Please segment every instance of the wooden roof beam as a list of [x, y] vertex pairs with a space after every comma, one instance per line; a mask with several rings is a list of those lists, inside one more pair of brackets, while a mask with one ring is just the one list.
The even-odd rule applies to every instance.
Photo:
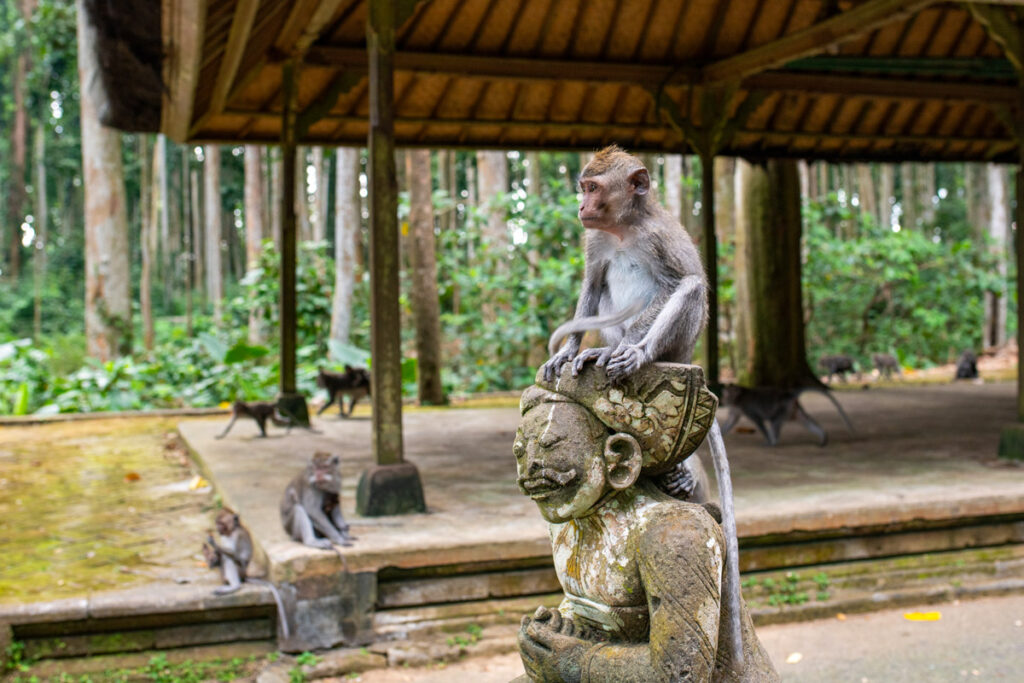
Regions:
[[[696, 84], [700, 72], [697, 67], [586, 62], [567, 60], [492, 57], [410, 52], [395, 52], [395, 68], [400, 71], [497, 80], [549, 82], [560, 80], [627, 84], [656, 89], [663, 84], [676, 85]], [[1018, 94], [1016, 86], [1010, 86], [905, 78], [866, 77], [844, 74], [778, 71], [752, 75], [742, 81], [741, 88], [774, 91], [839, 94], [851, 96], [908, 97], [949, 101], [1017, 102]], [[347, 73], [366, 73], [366, 55], [364, 50], [355, 48], [314, 46], [307, 55], [306, 64], [341, 68]]]
[[791, 60], [820, 52], [830, 47], [859, 37], [889, 23], [900, 20], [940, 0], [869, 0], [862, 4], [818, 23], [742, 53], [711, 63], [702, 69], [702, 79], [705, 84], [715, 84], [735, 80], [779, 66]]
[[967, 9], [971, 14], [985, 29], [988, 34], [1003, 50], [1008, 60], [1012, 63], [1018, 74], [1024, 77], [1024, 51], [1022, 51], [1021, 30], [1003, 8], [984, 4], [966, 3]]
[[[227, 100], [239, 68], [255, 19], [260, 0], [238, 0], [233, 17], [225, 50], [221, 60], [210, 101], [209, 108], [204, 117], [222, 112], [226, 106]], [[204, 122], [200, 120], [195, 126], [199, 126]]]
[[198, 77], [206, 13], [206, 0], [183, 0], [177, 3], [163, 3], [161, 24], [163, 35], [162, 40], [165, 57], [163, 61], [163, 80], [166, 85], [162, 102], [161, 131], [176, 142], [184, 142], [188, 136], [194, 108], [195, 88]]

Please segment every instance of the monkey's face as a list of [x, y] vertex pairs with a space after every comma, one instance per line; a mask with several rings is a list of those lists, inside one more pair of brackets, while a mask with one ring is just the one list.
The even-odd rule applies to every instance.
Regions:
[[217, 516], [215, 520], [215, 525], [218, 533], [222, 536], [228, 536], [234, 531], [236, 524], [235, 515], [228, 511], [221, 511]]
[[534, 500], [545, 520], [552, 523], [560, 523], [588, 514], [610, 488], [607, 478], [603, 450], [607, 432], [584, 407], [572, 403], [542, 403], [525, 414], [518, 430], [513, 450], [517, 461], [517, 479], [521, 492]]
[[340, 493], [341, 485], [341, 479], [339, 469], [339, 457], [318, 451], [314, 456], [307, 470], [309, 483], [312, 487], [330, 493]]

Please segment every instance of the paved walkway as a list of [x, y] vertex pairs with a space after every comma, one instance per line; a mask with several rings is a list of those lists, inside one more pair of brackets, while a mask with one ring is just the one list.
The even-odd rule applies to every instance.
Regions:
[[[758, 635], [785, 681], [796, 683], [846, 682], [857, 683], [943, 683], [957, 681], [1019, 681], [1024, 670], [1024, 595], [920, 608], [920, 612], [939, 612], [938, 621], [909, 621], [905, 615], [917, 609], [887, 610], [866, 615], [758, 628]], [[349, 679], [358, 683], [505, 683], [524, 671], [518, 653], [473, 658], [447, 665], [410, 669], [391, 668], [367, 672]]]
[[[857, 429], [847, 433], [830, 402], [818, 394], [805, 394], [801, 402], [830, 434], [830, 444], [824, 449], [796, 422], [785, 425], [779, 447], [769, 448], [742, 423], [726, 440], [732, 466], [740, 537], [804, 529], [813, 530], [911, 520], [1024, 511], [1024, 466], [995, 459], [1000, 429], [1015, 418], [1015, 384], [1001, 384], [904, 387], [836, 392]], [[436, 565], [441, 552], [448, 563], [536, 556], [549, 552], [546, 529], [533, 504], [517, 492], [511, 447], [519, 417], [516, 407], [479, 409], [409, 410], [404, 416], [406, 457], [420, 468], [429, 514], [365, 519], [354, 515], [354, 490], [360, 472], [371, 464], [369, 416], [343, 420], [331, 415], [314, 421], [319, 434], [295, 430], [287, 437], [278, 429], [267, 439], [256, 438], [256, 425], [239, 423], [225, 440], [214, 440], [226, 418], [187, 419], [181, 423], [181, 433], [208, 468], [226, 503], [236, 508], [276, 563], [334, 562], [333, 555], [290, 543], [279, 524], [277, 503], [287, 483], [317, 449], [341, 454], [344, 482], [342, 507], [359, 541], [344, 551], [349, 570]]]

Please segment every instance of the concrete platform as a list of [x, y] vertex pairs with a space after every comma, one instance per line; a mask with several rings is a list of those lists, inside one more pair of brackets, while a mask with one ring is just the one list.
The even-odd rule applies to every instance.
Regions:
[[[371, 464], [369, 418], [363, 414], [344, 421], [333, 415], [313, 421], [321, 433], [273, 431], [271, 438], [258, 439], [255, 425], [239, 423], [224, 441], [212, 437], [223, 428], [225, 418], [184, 420], [179, 429], [225, 501], [239, 512], [266, 556], [270, 576], [297, 605], [294, 648], [367, 643], [382, 633], [461, 614], [459, 606], [474, 602], [482, 609], [500, 610], [504, 601], [556, 592], [546, 529], [532, 502], [517, 492], [511, 446], [519, 418], [517, 408], [510, 408], [410, 410], [405, 415], [406, 458], [420, 468], [429, 513], [404, 517], [360, 518], [354, 514], [354, 489], [360, 472]], [[995, 459], [1001, 427], [1015, 419], [1015, 385], [959, 385], [837, 392], [858, 431], [847, 433], [831, 405], [821, 396], [806, 393], [802, 403], [830, 434], [831, 444], [822, 450], [797, 422], [786, 425], [778, 448], [766, 448], [757, 433], [734, 433], [726, 436], [733, 476], [744, 571], [872, 557], [1024, 542], [1024, 466]], [[278, 519], [278, 502], [286, 485], [316, 449], [341, 454], [344, 482], [342, 507], [358, 541], [338, 554], [306, 548], [287, 538]]]

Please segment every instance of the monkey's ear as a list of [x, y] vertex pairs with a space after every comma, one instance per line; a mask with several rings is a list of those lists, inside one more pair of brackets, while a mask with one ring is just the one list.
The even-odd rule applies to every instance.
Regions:
[[340, 456], [336, 455], [332, 455], [329, 460], [329, 464], [332, 466], [338, 466], [340, 463]]
[[604, 453], [606, 473], [609, 484], [613, 489], [622, 490], [632, 485], [640, 475], [642, 460], [641, 446], [633, 436], [623, 433], [617, 433], [608, 437], [605, 442]]
[[628, 179], [635, 193], [641, 195], [647, 194], [650, 188], [650, 178], [647, 169], [641, 167], [630, 174]]

